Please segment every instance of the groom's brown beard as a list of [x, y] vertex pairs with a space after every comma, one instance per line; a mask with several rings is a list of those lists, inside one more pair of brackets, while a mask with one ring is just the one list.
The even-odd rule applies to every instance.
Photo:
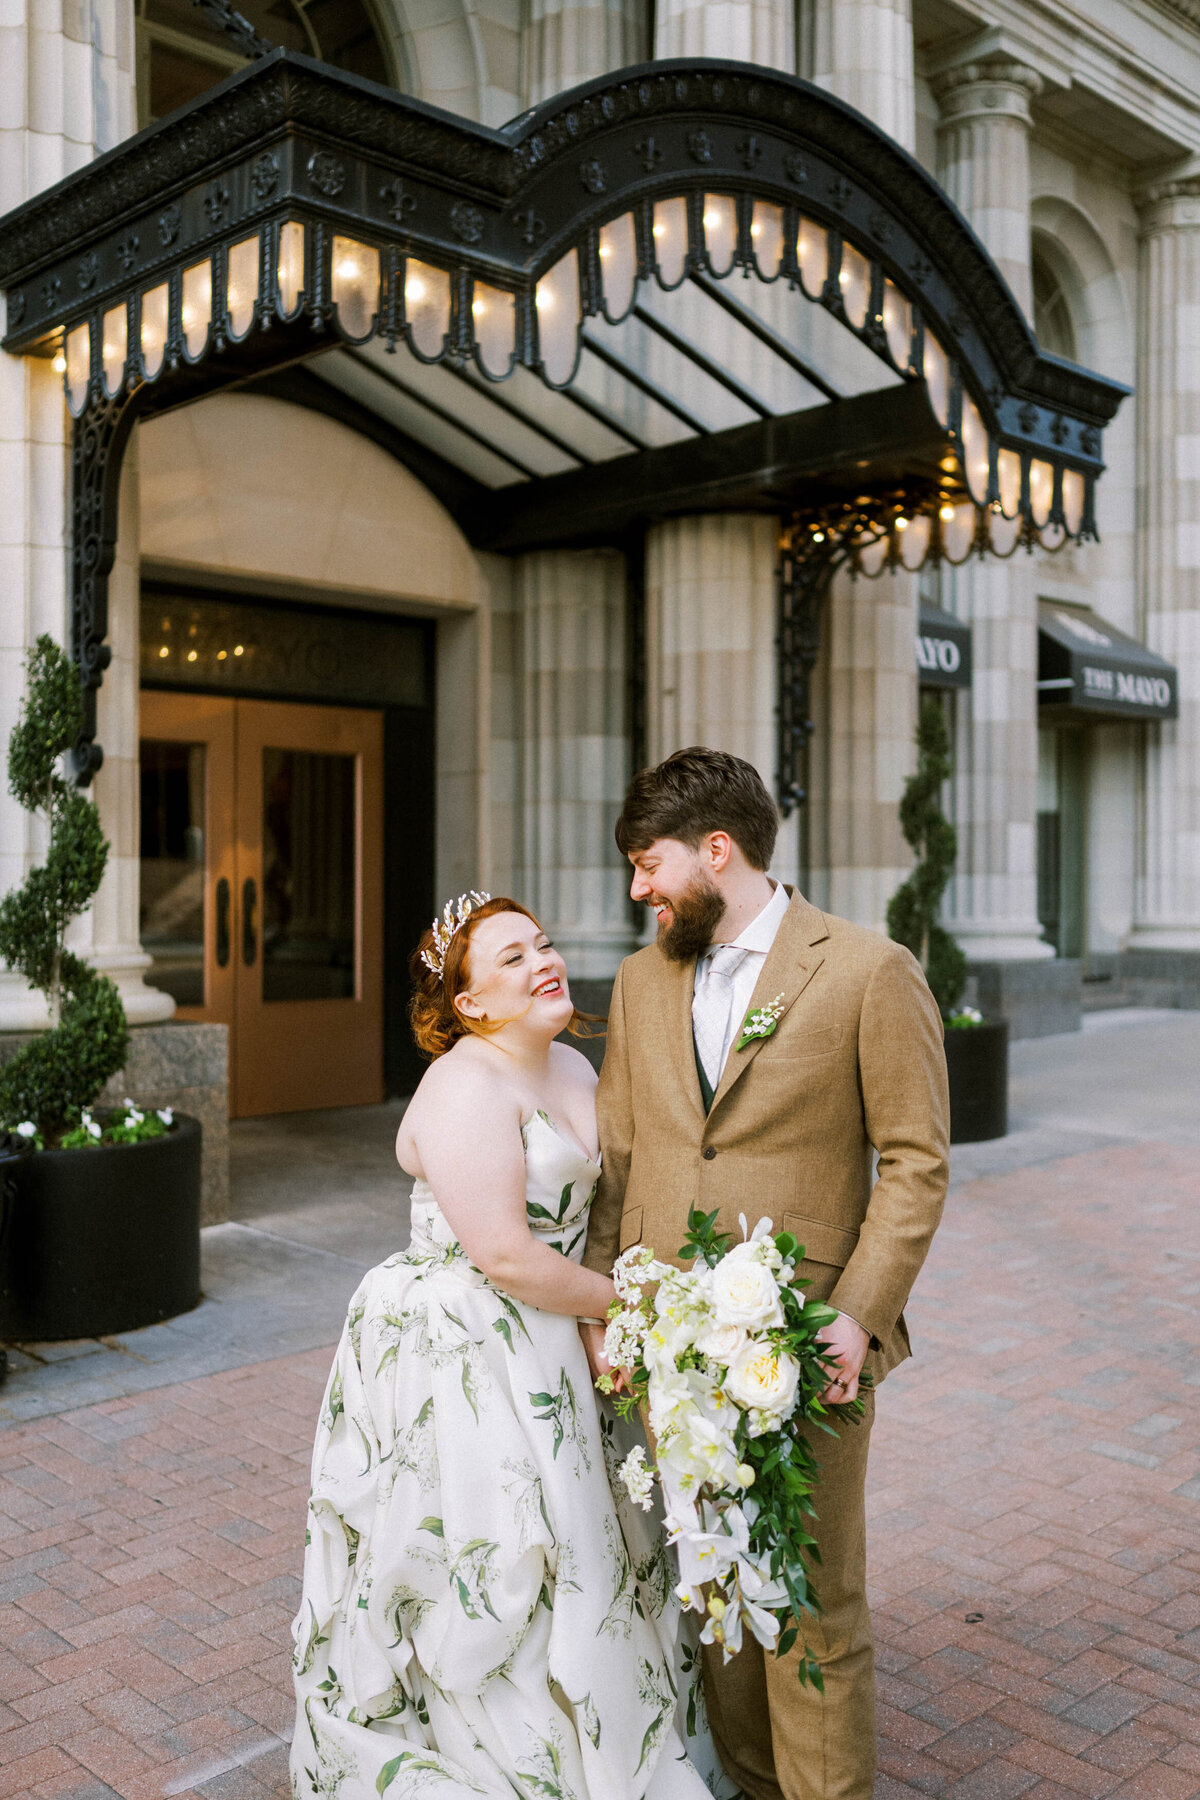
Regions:
[[669, 959], [681, 963], [695, 959], [712, 944], [714, 932], [725, 914], [725, 900], [716, 884], [699, 874], [677, 899], [668, 901], [672, 914], [671, 926], [658, 926], [657, 943]]

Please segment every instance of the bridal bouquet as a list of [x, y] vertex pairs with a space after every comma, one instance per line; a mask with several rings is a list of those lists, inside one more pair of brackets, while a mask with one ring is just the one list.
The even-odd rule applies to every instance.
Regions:
[[[647, 1422], [658, 1468], [651, 1470], [640, 1446], [626, 1458], [619, 1473], [632, 1499], [648, 1510], [656, 1477], [662, 1484], [669, 1540], [677, 1549], [681, 1579], [676, 1591], [684, 1607], [707, 1615], [700, 1641], [721, 1646], [726, 1660], [741, 1648], [744, 1629], [781, 1656], [797, 1641], [802, 1615], [819, 1610], [804, 1560], [815, 1544], [810, 1532], [817, 1462], [799, 1428], [803, 1421], [833, 1433], [831, 1418], [859, 1419], [862, 1401], [828, 1407], [821, 1398], [835, 1369], [816, 1333], [837, 1316], [831, 1307], [805, 1299], [793, 1271], [804, 1250], [790, 1233], [772, 1234], [772, 1221], [763, 1218], [740, 1244], [714, 1229], [717, 1213], [692, 1212], [681, 1257], [693, 1261], [685, 1271], [656, 1260], [652, 1248], [637, 1246], [620, 1257], [613, 1274], [618, 1296], [610, 1309], [604, 1349], [611, 1364], [628, 1372], [630, 1385], [615, 1400], [623, 1414], [638, 1408]], [[823, 1689], [819, 1664], [806, 1654], [799, 1661], [800, 1680]], [[612, 1394], [614, 1378], [605, 1375], [597, 1386]]]

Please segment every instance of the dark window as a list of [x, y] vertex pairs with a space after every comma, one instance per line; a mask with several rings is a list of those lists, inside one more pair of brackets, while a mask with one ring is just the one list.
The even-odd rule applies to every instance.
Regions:
[[1033, 325], [1039, 346], [1046, 351], [1073, 361], [1078, 360], [1076, 335], [1069, 303], [1062, 284], [1046, 258], [1035, 250], [1032, 257]]
[[[234, 39], [209, 22], [190, 0], [138, 0], [138, 84], [140, 125], [149, 124], [201, 94], [247, 62]], [[240, 0], [237, 8], [261, 36], [276, 45], [299, 51], [352, 73], [385, 84], [393, 78], [368, 0]]]

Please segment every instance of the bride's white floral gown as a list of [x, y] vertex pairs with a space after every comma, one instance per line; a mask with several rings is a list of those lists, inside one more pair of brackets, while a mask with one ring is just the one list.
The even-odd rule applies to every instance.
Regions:
[[[327, 1387], [314, 1453], [302, 1600], [294, 1628], [297, 1711], [291, 1771], [296, 1800], [411, 1800], [472, 1794], [511, 1800], [696, 1800], [731, 1792], [716, 1762], [704, 1724], [694, 1638], [681, 1637], [665, 1547], [656, 1518], [615, 1502], [609, 1475], [629, 1444], [629, 1427], [599, 1411], [574, 1319], [519, 1304], [493, 1286], [467, 1258], [426, 1185], [413, 1187], [411, 1246], [369, 1272], [353, 1299]], [[579, 1261], [598, 1168], [540, 1112], [524, 1126], [528, 1224], [537, 1237]]]

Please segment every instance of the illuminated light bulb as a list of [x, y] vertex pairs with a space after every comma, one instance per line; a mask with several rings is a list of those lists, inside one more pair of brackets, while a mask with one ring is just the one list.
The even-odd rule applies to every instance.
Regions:
[[163, 618], [161, 628], [164, 632], [171, 630], [171, 623], [169, 618]]
[[182, 309], [182, 325], [185, 333], [190, 332], [195, 321], [195, 313], [193, 308], [185, 304]]
[[666, 228], [661, 223], [655, 223], [652, 228], [652, 235], [657, 239], [664, 236]]
[[481, 299], [477, 298], [472, 301], [472, 313], [474, 317], [479, 318], [485, 316], [487, 309], [486, 302]]
[[703, 225], [706, 230], [711, 230], [717, 228], [721, 222], [719, 216], [711, 212], [705, 212], [703, 215]]
[[226, 660], [228, 653], [223, 649], [217, 652], [217, 660]]
[[160, 659], [169, 657], [169, 650], [168, 646], [164, 645], [160, 648], [159, 655]]
[[553, 292], [539, 285], [536, 295], [536, 306], [539, 311], [549, 311], [553, 309], [555, 302]]
[[813, 534], [813, 542], [818, 544], [825, 542], [825, 533], [818, 531]]
[[607, 244], [601, 244], [599, 247], [599, 256], [603, 259], [611, 256], [611, 246]]
[[413, 277], [406, 282], [404, 293], [406, 302], [414, 305], [419, 304], [426, 299], [426, 288], [424, 283], [418, 278]]
[[239, 644], [234, 647], [234, 656], [240, 656], [243, 654], [243, 646]]
[[188, 651], [187, 660], [191, 663], [196, 662], [198, 653], [194, 650]]
[[193, 625], [189, 627], [189, 636], [194, 638], [197, 634], [197, 627]]
[[845, 287], [849, 285], [851, 277], [849, 271], [842, 269], [839, 273], [839, 285]]
[[757, 238], [761, 232], [760, 224], [756, 221], [752, 221], [750, 230], [752, 238]]
[[57, 374], [61, 374], [65, 372], [67, 365], [65, 355], [60, 352], [54, 356], [52, 363], [52, 369]]
[[105, 361], [111, 359], [115, 354], [115, 347], [106, 341], [103, 346], [102, 356]]
[[947, 503], [942, 505], [939, 511], [939, 517], [945, 522], [953, 520], [955, 515], [955, 507], [951, 504]]
[[340, 261], [335, 268], [335, 275], [340, 279], [350, 281], [358, 278], [361, 272], [357, 259], [346, 259]]
[[909, 520], [905, 516], [897, 516], [894, 522], [896, 530], [903, 531], [908, 528]]

